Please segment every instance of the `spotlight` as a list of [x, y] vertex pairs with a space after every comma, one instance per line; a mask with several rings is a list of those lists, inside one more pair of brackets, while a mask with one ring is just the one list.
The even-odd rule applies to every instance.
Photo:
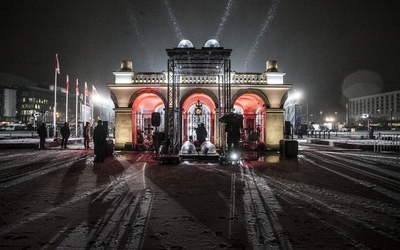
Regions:
[[238, 160], [239, 156], [237, 153], [234, 152], [230, 154], [230, 159], [234, 161]]

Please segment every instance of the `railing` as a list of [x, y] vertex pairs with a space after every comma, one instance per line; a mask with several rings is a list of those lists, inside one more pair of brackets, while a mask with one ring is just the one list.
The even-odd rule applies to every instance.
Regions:
[[232, 78], [232, 84], [267, 84], [267, 79], [265, 74], [260, 74], [256, 73], [252, 74], [246, 73], [235, 73]]
[[217, 83], [217, 76], [198, 76], [186, 75], [182, 75], [180, 80], [184, 85], [185, 83], [192, 84], [213, 84]]
[[374, 145], [374, 150], [375, 152], [388, 151], [400, 151], [400, 135], [398, 134], [386, 134], [378, 133], [375, 144]]
[[145, 74], [141, 73], [139, 74], [135, 74], [132, 79], [133, 83], [141, 83], [150, 84], [152, 83], [157, 84], [162, 83], [166, 83], [166, 75], [162, 73], [149, 73]]
[[330, 139], [330, 135], [331, 131], [329, 130], [307, 130], [307, 136], [311, 138], [321, 138], [326, 139], [324, 138]]
[[[257, 73], [234, 73], [231, 79], [231, 83], [235, 85], [255, 84], [266, 85], [267, 81], [266, 75]], [[157, 73], [138, 73], [133, 75], [132, 82], [138, 84], [166, 84], [167, 80], [166, 73], [159, 72]], [[216, 84], [218, 77], [214, 75], [207, 76], [207, 75], [203, 76], [189, 75], [180, 75], [180, 83], [185, 84]]]

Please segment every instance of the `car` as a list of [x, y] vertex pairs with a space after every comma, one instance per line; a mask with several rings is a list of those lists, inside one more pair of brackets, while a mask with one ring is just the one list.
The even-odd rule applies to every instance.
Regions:
[[342, 132], [350, 132], [351, 130], [351, 128], [345, 127], [343, 127], [342, 130]]
[[24, 124], [8, 124], [5, 128], [5, 130], [9, 131], [20, 130], [26, 130], [26, 125]]

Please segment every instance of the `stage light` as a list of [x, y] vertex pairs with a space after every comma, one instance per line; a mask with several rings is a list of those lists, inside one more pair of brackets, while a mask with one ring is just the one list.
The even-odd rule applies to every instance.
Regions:
[[234, 152], [230, 154], [230, 159], [234, 161], [238, 160], [239, 159], [239, 155], [236, 153]]

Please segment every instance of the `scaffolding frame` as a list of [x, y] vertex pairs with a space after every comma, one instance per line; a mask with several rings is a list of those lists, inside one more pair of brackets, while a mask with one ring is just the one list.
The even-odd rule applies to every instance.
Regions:
[[[233, 106], [231, 100], [231, 62], [230, 57], [232, 50], [221, 47], [203, 47], [202, 49], [188, 48], [175, 48], [166, 50], [169, 57], [167, 68], [168, 69], [167, 76], [167, 105], [165, 115], [167, 136], [170, 141], [171, 148], [170, 151], [173, 155], [179, 152], [182, 142], [182, 109], [180, 101], [180, 88], [182, 75], [199, 76], [208, 76], [212, 75], [217, 77], [218, 91], [218, 98], [217, 117], [218, 119], [232, 110]], [[225, 153], [226, 142], [226, 138], [224, 130], [224, 124], [220, 124], [220, 143]]]

